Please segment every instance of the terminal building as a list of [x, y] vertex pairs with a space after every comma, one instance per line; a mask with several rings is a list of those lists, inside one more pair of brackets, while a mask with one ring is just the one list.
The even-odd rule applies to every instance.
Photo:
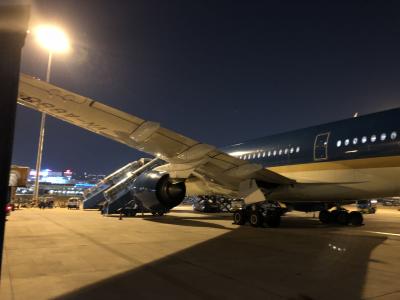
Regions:
[[[84, 172], [81, 174], [76, 173], [71, 170], [55, 171], [48, 169], [40, 170], [39, 177], [39, 196], [82, 196], [84, 190], [93, 186], [105, 177], [105, 175], [91, 174]], [[34, 184], [36, 177], [36, 170], [31, 169], [28, 179], [27, 187], [21, 187], [17, 189], [17, 195], [26, 197], [33, 196]]]

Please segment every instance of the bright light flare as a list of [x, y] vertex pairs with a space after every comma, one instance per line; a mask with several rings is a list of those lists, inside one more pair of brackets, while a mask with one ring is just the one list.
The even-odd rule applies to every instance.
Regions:
[[39, 44], [46, 49], [51, 52], [57, 52], [64, 53], [70, 51], [70, 45], [69, 40], [65, 32], [59, 28], [55, 26], [49, 25], [43, 25], [35, 28], [34, 33]]

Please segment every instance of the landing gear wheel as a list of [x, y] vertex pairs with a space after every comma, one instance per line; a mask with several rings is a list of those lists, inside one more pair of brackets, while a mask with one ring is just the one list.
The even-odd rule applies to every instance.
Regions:
[[352, 211], [349, 215], [349, 219], [350, 223], [354, 226], [361, 226], [363, 223], [363, 217], [361, 213], [357, 211]]
[[244, 225], [246, 222], [246, 216], [244, 211], [241, 210], [239, 211], [234, 212], [233, 216], [233, 220], [234, 224], [240, 225]]
[[259, 227], [263, 225], [263, 217], [261, 213], [257, 211], [252, 211], [254, 212], [251, 212], [249, 220], [251, 226], [255, 227]]
[[319, 219], [322, 223], [326, 224], [330, 223], [331, 219], [331, 213], [327, 210], [324, 210], [320, 211], [319, 215]]
[[338, 210], [336, 221], [337, 219], [337, 223], [341, 225], [348, 225], [350, 221], [350, 217], [348, 212], [344, 210], [340, 210], [339, 212]]
[[268, 214], [267, 214], [266, 218], [266, 222], [269, 227], [279, 227], [281, 221], [281, 217], [279, 213], [273, 212]]
[[333, 223], [337, 223], [338, 221], [338, 216], [340, 211], [336, 209], [334, 211], [333, 209], [330, 213], [330, 222]]

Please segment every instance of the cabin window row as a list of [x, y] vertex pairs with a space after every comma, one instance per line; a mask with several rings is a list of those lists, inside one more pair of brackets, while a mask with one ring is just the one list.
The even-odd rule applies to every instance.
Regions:
[[244, 159], [244, 160], [260, 158], [280, 156], [284, 154], [285, 155], [289, 154], [298, 153], [300, 152], [300, 147], [298, 146], [296, 147], [294, 147], [276, 150], [264, 151], [260, 151], [248, 154], [242, 155], [239, 156], [240, 159]]
[[[338, 140], [336, 144], [337, 147], [341, 147], [342, 145], [347, 146], [351, 143], [354, 145], [357, 145], [359, 141], [360, 140], [356, 137], [354, 137], [351, 142], [349, 138], [345, 139], [342, 143], [342, 140]], [[388, 137], [386, 133], [381, 133], [379, 137], [380, 141], [382, 141], [382, 142], [388, 139]], [[371, 143], [375, 143], [376, 142], [378, 138], [376, 134], [374, 134], [370, 136], [369, 139]], [[394, 132], [391, 132], [390, 137], [391, 140], [395, 140], [396, 139], [398, 135], [396, 131], [392, 131]], [[363, 145], [364, 144], [368, 141], [368, 137], [367, 136], [363, 136], [360, 141]]]

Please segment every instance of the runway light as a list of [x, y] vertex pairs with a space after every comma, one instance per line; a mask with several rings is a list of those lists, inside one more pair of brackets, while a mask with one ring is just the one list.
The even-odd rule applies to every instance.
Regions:
[[46, 49], [51, 52], [69, 52], [70, 48], [69, 40], [65, 32], [59, 28], [55, 26], [49, 25], [42, 25], [34, 28], [34, 33], [40, 45]]
[[346, 248], [342, 247], [339, 247], [333, 244], [329, 243], [328, 245], [330, 249], [331, 249], [335, 251], [342, 252], [346, 252]]

